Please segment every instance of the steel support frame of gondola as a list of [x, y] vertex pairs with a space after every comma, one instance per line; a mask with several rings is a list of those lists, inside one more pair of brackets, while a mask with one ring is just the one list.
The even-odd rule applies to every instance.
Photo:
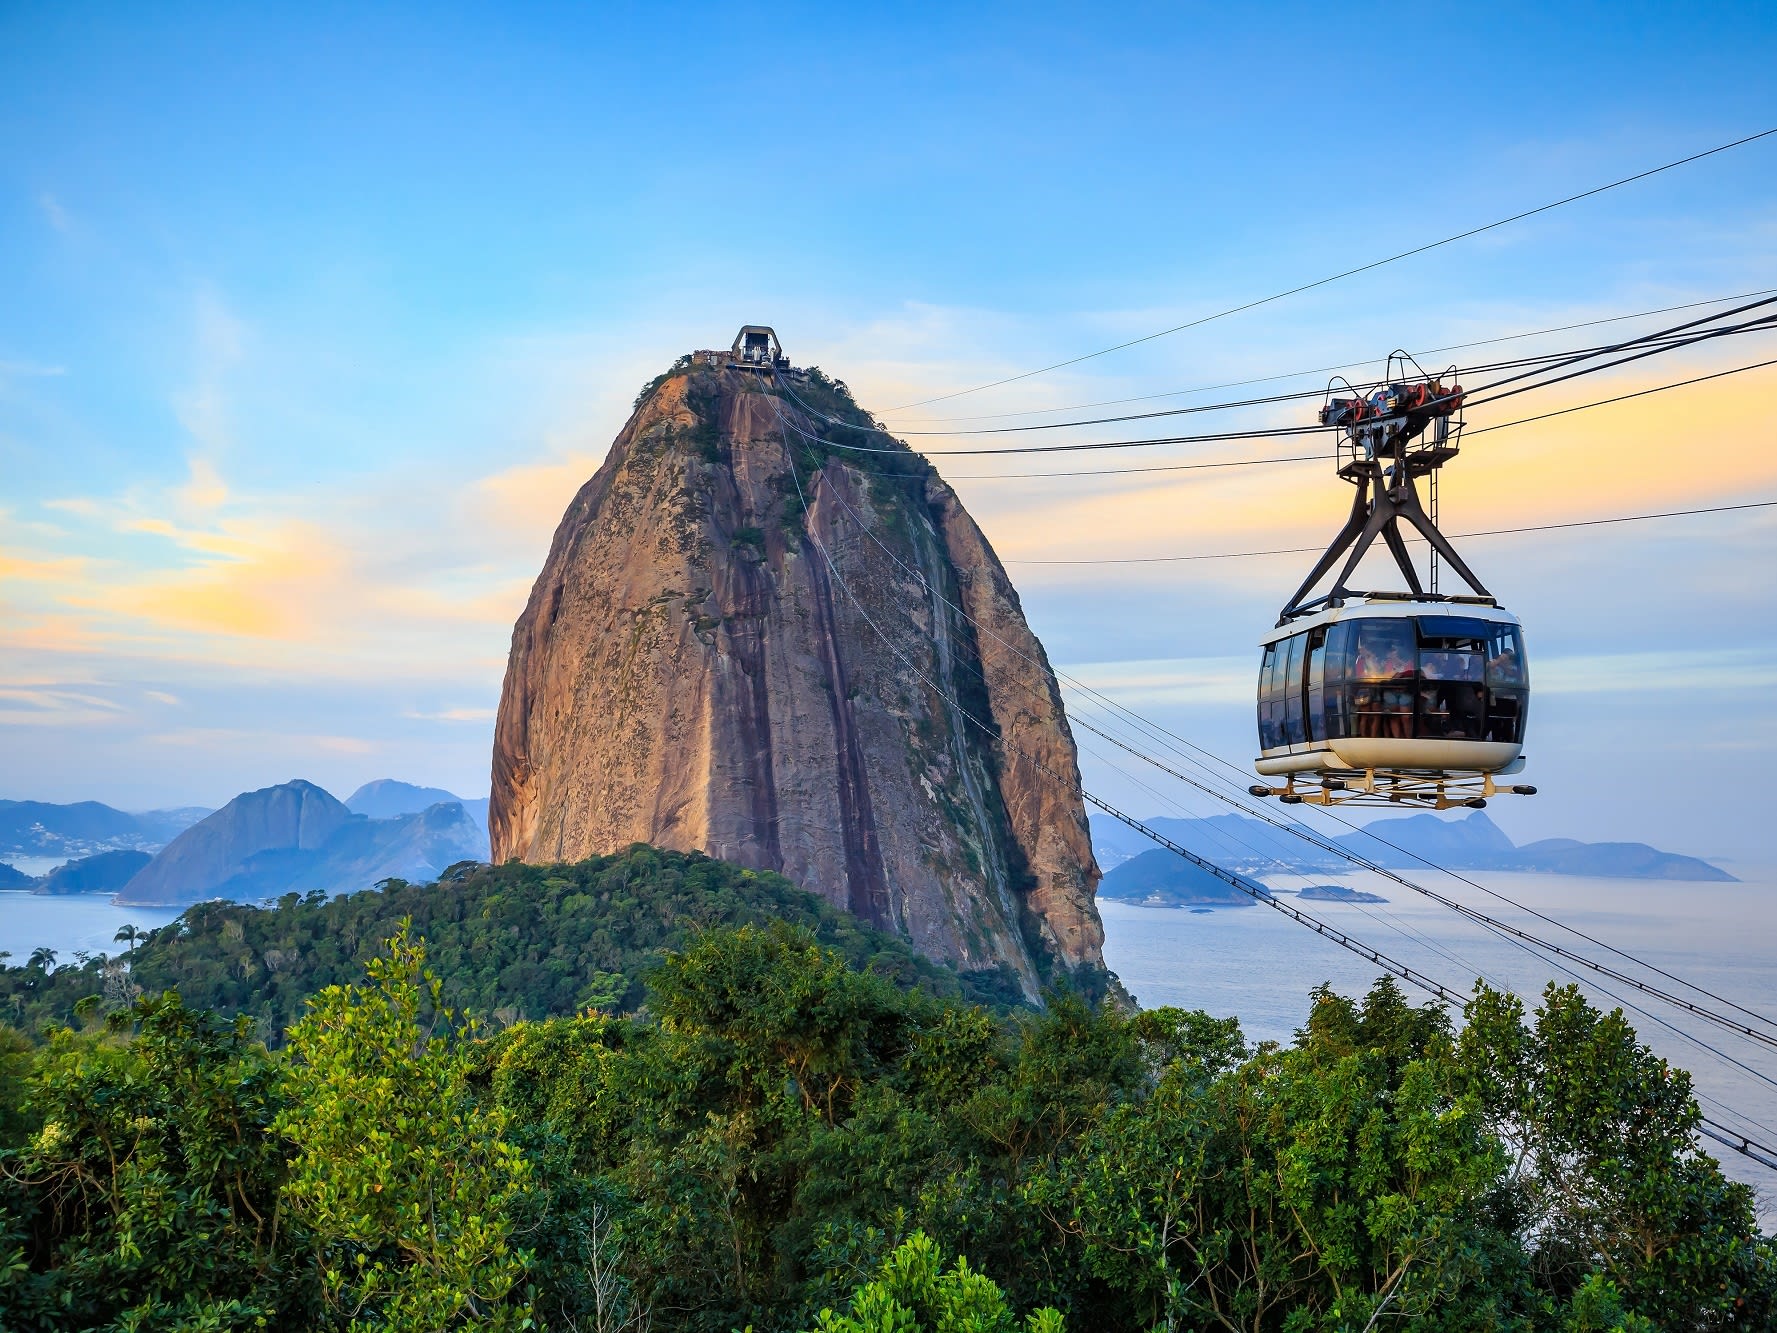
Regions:
[[1458, 774], [1444, 773], [1436, 774], [1371, 769], [1341, 777], [1328, 775], [1298, 786], [1296, 775], [1291, 775], [1282, 786], [1253, 785], [1249, 790], [1254, 796], [1279, 798], [1284, 804], [1389, 806], [1442, 810], [1461, 807], [1484, 808], [1487, 800], [1503, 793], [1534, 795], [1534, 786], [1497, 784], [1493, 773]]
[[[1406, 441], [1400, 441], [1392, 458], [1392, 469], [1385, 469], [1383, 456], [1366, 460], [1355, 480], [1357, 490], [1347, 522], [1283, 610], [1277, 623], [1281, 626], [1324, 605], [1335, 605], [1350, 597], [1349, 580], [1378, 535], [1382, 537], [1415, 598], [1428, 596], [1399, 531], [1400, 519], [1408, 521], [1478, 596], [1490, 599], [1490, 593], [1437, 528], [1420, 501], [1414, 481], [1415, 469], [1407, 456]], [[1349, 550], [1343, 567], [1328, 594], [1305, 602], [1308, 594]], [[1386, 472], [1395, 473], [1392, 485]], [[1423, 469], [1429, 473], [1436, 464]]]

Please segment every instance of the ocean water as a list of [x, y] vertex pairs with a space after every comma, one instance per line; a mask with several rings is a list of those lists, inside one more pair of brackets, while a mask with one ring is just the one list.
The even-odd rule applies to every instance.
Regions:
[[10, 951], [9, 966], [20, 966], [35, 948], [46, 946], [55, 950], [61, 963], [73, 962], [76, 952], [119, 954], [124, 947], [114, 941], [117, 930], [126, 923], [145, 929], [163, 926], [180, 914], [177, 908], [118, 907], [111, 904], [109, 894], [36, 895], [24, 890], [0, 890], [0, 950]]
[[[1261, 905], [1202, 913], [1101, 902], [1107, 963], [1142, 1005], [1199, 1008], [1219, 1016], [1238, 1016], [1248, 1040], [1288, 1040], [1306, 1018], [1309, 991], [1324, 981], [1346, 996], [1362, 996], [1382, 970], [1282, 914]], [[1756, 1012], [1777, 1018], [1777, 870], [1731, 884], [1606, 879], [1499, 872], [1465, 872], [1475, 882]], [[1573, 981], [1547, 958], [1526, 951], [1422, 896], [1373, 874], [1267, 878], [1279, 898], [1450, 988], [1467, 993], [1478, 976], [1533, 1001], [1548, 983]], [[1574, 967], [1592, 1003], [1608, 1010], [1621, 1004], [1641, 1039], [1669, 1061], [1690, 1071], [1705, 1114], [1777, 1146], [1777, 1089], [1757, 1076], [1777, 1080], [1777, 1051], [1698, 1020], [1618, 983]], [[1505, 922], [1640, 977], [1645, 973], [1477, 889], [1429, 871], [1407, 877]], [[1777, 1174], [1705, 1140], [1727, 1174], [1756, 1187], [1765, 1226], [1777, 1223]], [[1383, 905], [1297, 900], [1292, 892], [1310, 882], [1343, 884], [1387, 897]], [[1758, 1072], [1751, 1074], [1701, 1047], [1700, 1040]], [[1657, 976], [1645, 978], [1665, 990], [1689, 995]], [[1720, 1013], [1720, 1002], [1692, 997]]]

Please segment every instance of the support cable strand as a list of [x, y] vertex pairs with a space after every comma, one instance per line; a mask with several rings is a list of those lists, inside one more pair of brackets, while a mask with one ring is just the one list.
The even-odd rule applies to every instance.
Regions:
[[[1385, 878], [1465, 916], [1479, 924], [1598, 972], [1743, 1036], [1777, 1048], [1777, 1038], [1498, 920], [1415, 882], [1292, 821], [1279, 820], [1264, 809], [1249, 805], [1177, 770], [1082, 719], [1079, 725], [1154, 767], [1253, 818], [1310, 843], [1318, 849]], [[1638, 958], [1593, 940], [1624, 959], [1777, 1028], [1777, 1022], [1732, 1003]], [[841, 493], [830, 491], [860, 529], [904, 572], [914, 572], [873, 533]], [[985, 633], [1032, 666], [1029, 656], [976, 621], [968, 612], [933, 589], [932, 595], [963, 617], [977, 633]], [[798, 428], [779, 410], [780, 428], [786, 427], [809, 440], [820, 439]], [[1532, 910], [1495, 894], [1521, 910]], [[1532, 913], [1555, 925], [1552, 918]], [[1032, 686], [1027, 686], [1033, 694], [1041, 693]]]
[[[1293, 821], [1279, 820], [1267, 811], [1211, 787], [1175, 769], [1082, 719], [1079, 725], [1138, 758], [1249, 816], [1305, 841], [1325, 852], [1423, 895], [1485, 926], [1584, 966], [1687, 1010], [1696, 1016], [1776, 1048], [1777, 1038], [1759, 1031], [1512, 926], [1417, 883], [1352, 850], [1324, 838]], [[1443, 872], [1547, 923], [1558, 926], [1630, 962], [1775, 1028], [1776, 1022], [1654, 965], [1592, 937], [1447, 869]], [[961, 616], [979, 634], [985, 633], [1029, 665], [1035, 665], [1027, 654], [975, 620], [968, 612], [933, 589], [931, 595]], [[913, 572], [864, 522], [844, 496], [834, 490], [833, 495], [855, 523], [903, 572]], [[820, 440], [799, 428], [779, 411], [780, 428], [787, 427], [808, 440]], [[1147, 720], [1118, 705], [1113, 705], [1145, 725]], [[1415, 857], [1433, 869], [1445, 870], [1434, 863]], [[1026, 686], [1035, 695], [1042, 694], [1033, 686]]]
[[[1765, 332], [1777, 326], [1777, 315], [1767, 315], [1718, 329], [1679, 335], [1705, 320], [1694, 320], [1638, 338], [1580, 352], [1562, 352], [1537, 368], [1462, 391], [1461, 399], [1466, 407], [1479, 407], [1537, 389], [1543, 389], [1656, 355], [1747, 332]], [[1264, 427], [1251, 430], [1215, 430], [1188, 435], [1162, 435], [1140, 439], [1112, 439], [1108, 441], [1082, 441], [1070, 444], [1012, 444], [1003, 448], [964, 448], [960, 450], [925, 450], [934, 457], [949, 455], [996, 455], [1000, 453], [1078, 453], [1085, 450], [1131, 450], [1169, 444], [1190, 444], [1227, 439], [1286, 439], [1295, 435], [1318, 434], [1327, 427]], [[906, 444], [888, 429], [875, 425], [858, 425], [812, 409], [786, 388], [786, 393], [814, 418], [825, 419], [833, 425], [869, 435], [881, 435], [902, 448], [885, 448], [828, 441], [833, 447], [858, 453], [911, 453]], [[1619, 359], [1573, 371], [1497, 393], [1492, 391], [1535, 375], [1635, 347], [1645, 348]], [[1777, 296], [1709, 316], [1710, 320], [1777, 303]], [[1454, 392], [1425, 402], [1428, 408], [1458, 399]], [[923, 432], [927, 434], [984, 434], [980, 432]], [[1092, 425], [1087, 421], [1071, 421], [1063, 425]], [[1212, 411], [1209, 406], [1179, 411]], [[1232, 407], [1242, 407], [1248, 403], [1227, 403]], [[1170, 412], [1157, 412], [1156, 416], [1169, 416]], [[1291, 396], [1323, 396], [1318, 393]], [[1041, 427], [1018, 427], [1019, 431]]]
[[[1118, 415], [1021, 425], [940, 430], [916, 429], [889, 429], [877, 424], [861, 425], [824, 413], [814, 412], [820, 419], [835, 426], [897, 438], [913, 436], [945, 437], [1026, 433], [1199, 414], [1323, 398], [1327, 391], [1322, 387], [1240, 399]], [[1680, 347], [1705, 338], [1682, 338], [1680, 330], [1739, 312], [1731, 309], [1677, 327], [1680, 331], [1657, 331], [1617, 344], [1551, 352], [1452, 368], [1458, 377], [1526, 367], [1547, 368], [1609, 354], [1629, 346], [1670, 343]], [[1386, 385], [1385, 379], [1347, 384], [1348, 389], [1361, 395]], [[1718, 331], [1722, 333], [1750, 331], [1766, 321], [1760, 320]], [[1777, 302], [1773, 299], [1738, 308], [1744, 310]], [[1524, 375], [1537, 373], [1535, 368]]]
[[[980, 421], [1118, 406], [1138, 402], [1239, 388], [1314, 375], [1326, 375], [1359, 369], [1381, 363], [1375, 357], [1338, 364], [1230, 382], [1199, 386], [1119, 399], [1009, 412], [940, 418], [918, 418], [920, 424], [934, 424], [949, 421]], [[1425, 349], [1420, 355], [1426, 357], [1593, 327], [1749, 299], [1777, 293], [1777, 287], [1685, 303], [1535, 330], [1523, 331], [1470, 342]]]
[[1574, 203], [1777, 134], [1776, 126], [1516, 214], [1350, 269], [1153, 333], [1033, 370], [967, 388], [905, 404], [890, 410], [899, 411], [966, 396], [1077, 364], [1257, 308], [1373, 270]]

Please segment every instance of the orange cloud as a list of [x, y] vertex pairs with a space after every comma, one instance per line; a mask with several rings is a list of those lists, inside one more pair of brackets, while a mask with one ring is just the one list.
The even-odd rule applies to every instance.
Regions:
[[[1775, 369], [1681, 389], [1482, 435], [1480, 428], [1682, 378], [1684, 371], [1670, 369], [1664, 374], [1579, 381], [1562, 396], [1526, 396], [1470, 413], [1471, 435], [1442, 480], [1442, 526], [1451, 531], [1535, 524], [1777, 496], [1777, 454], [1768, 445], [1768, 400]], [[1351, 492], [1335, 480], [1329, 463], [1046, 481], [960, 483], [1006, 559], [1168, 554], [1308, 545], [1331, 538], [1349, 505]], [[1203, 458], [1240, 456], [1224, 446]], [[1167, 450], [1168, 462], [1194, 456]], [[1707, 452], [1709, 467], [1689, 466]]]
[[189, 477], [187, 483], [174, 493], [186, 510], [209, 511], [220, 508], [228, 499], [229, 491], [215, 467], [208, 459], [195, 455], [188, 459]]
[[601, 459], [591, 454], [576, 453], [543, 462], [520, 464], [480, 479], [474, 486], [487, 520], [517, 532], [534, 533], [540, 527], [552, 532], [576, 492], [595, 471]]
[[93, 654], [115, 647], [119, 636], [94, 630], [88, 621], [65, 615], [42, 616], [29, 623], [16, 623], [9, 626], [7, 635], [9, 647], [41, 653], [62, 654]]
[[42, 582], [77, 577], [87, 568], [89, 562], [81, 557], [62, 557], [47, 559], [37, 559], [0, 548], [0, 580], [9, 580]]
[[165, 536], [186, 550], [210, 557], [188, 568], [152, 571], [89, 596], [69, 596], [71, 604], [96, 607], [126, 618], [148, 621], [163, 628], [249, 638], [290, 640], [306, 637], [340, 605], [359, 600], [346, 556], [325, 533], [312, 525], [290, 522], [252, 526], [234, 519], [216, 531], [181, 529], [160, 519], [141, 519], [123, 525], [126, 530]]

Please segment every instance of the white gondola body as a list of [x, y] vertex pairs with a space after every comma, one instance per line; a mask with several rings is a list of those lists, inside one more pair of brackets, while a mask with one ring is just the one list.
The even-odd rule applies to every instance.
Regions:
[[1263, 640], [1258, 711], [1260, 750], [1256, 771], [1267, 776], [1360, 775], [1365, 773], [1502, 775], [1520, 771], [1530, 681], [1517, 618], [1481, 599], [1420, 600], [1369, 596], [1292, 621]]

